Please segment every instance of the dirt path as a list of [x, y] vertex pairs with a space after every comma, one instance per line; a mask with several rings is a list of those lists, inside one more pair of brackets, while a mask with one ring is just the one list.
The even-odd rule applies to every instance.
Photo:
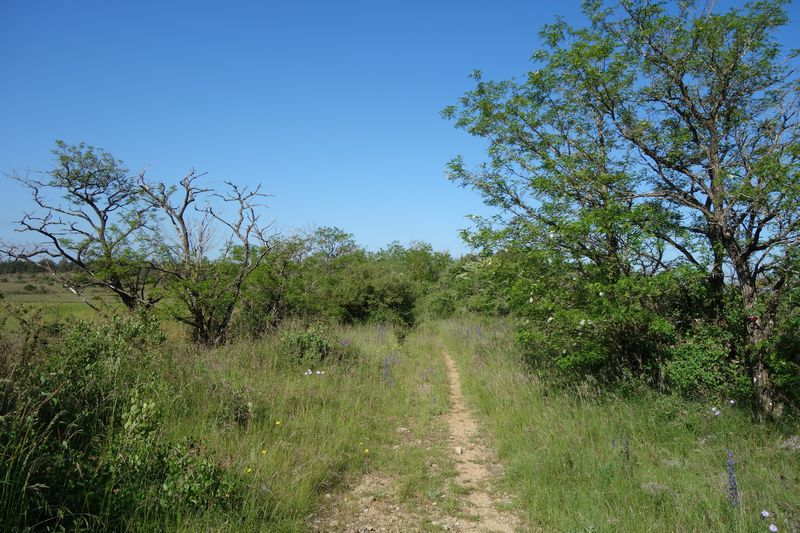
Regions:
[[461, 388], [461, 382], [458, 370], [452, 358], [445, 351], [444, 355], [450, 387], [451, 410], [446, 416], [450, 431], [450, 440], [456, 459], [457, 482], [469, 491], [466, 497], [469, 503], [469, 512], [478, 520], [462, 531], [469, 532], [492, 532], [513, 533], [519, 526], [516, 517], [508, 512], [501, 512], [491, 494], [490, 482], [497, 474], [498, 467], [493, 461], [493, 453], [481, 442], [477, 423], [471, 411], [466, 406]]
[[[492, 452], [481, 439], [477, 422], [465, 403], [459, 372], [452, 358], [443, 352], [447, 375], [450, 409], [442, 415], [444, 429], [437, 435], [422, 439], [416, 438], [405, 427], [397, 428], [400, 441], [394, 448], [409, 447], [428, 450], [445, 445], [454, 464], [455, 475], [452, 481], [450, 498], [455, 499], [456, 506], [445, 505], [443, 500], [432, 499], [410, 503], [399, 497], [397, 480], [382, 472], [371, 472], [360, 479], [356, 486], [339, 494], [326, 496], [328, 501], [321, 513], [311, 520], [311, 529], [316, 532], [368, 533], [372, 532], [401, 533], [443, 531], [461, 533], [511, 533], [524, 530], [516, 516], [497, 507], [504, 502], [492, 489], [491, 482], [502, 472]], [[429, 464], [430, 469], [442, 468], [435, 464]]]

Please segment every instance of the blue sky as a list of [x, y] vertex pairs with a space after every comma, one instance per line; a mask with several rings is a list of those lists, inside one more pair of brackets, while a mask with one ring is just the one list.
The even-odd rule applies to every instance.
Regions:
[[[471, 87], [468, 72], [478, 67], [489, 78], [506, 78], [525, 73], [542, 24], [559, 15], [578, 23], [580, 2], [492, 1], [390, 1], [223, 2], [0, 1], [0, 173], [46, 170], [52, 167], [51, 149], [57, 138], [73, 144], [82, 141], [107, 149], [134, 171], [144, 170], [153, 178], [175, 180], [192, 168], [208, 172], [208, 182], [261, 183], [272, 196], [266, 216], [284, 233], [333, 224], [354, 234], [358, 242], [374, 250], [394, 241], [422, 240], [458, 254], [466, 251], [456, 232], [468, 225], [467, 213], [489, 214], [476, 193], [461, 189], [444, 178], [444, 164], [460, 152], [471, 164], [482, 160], [482, 144], [439, 117], [439, 112]], [[0, 178], [0, 239], [12, 236], [13, 221], [29, 206], [29, 197], [16, 183]], [[788, 45], [800, 48], [795, 30], [800, 11], [795, 4], [789, 8], [793, 24], [781, 34]]]

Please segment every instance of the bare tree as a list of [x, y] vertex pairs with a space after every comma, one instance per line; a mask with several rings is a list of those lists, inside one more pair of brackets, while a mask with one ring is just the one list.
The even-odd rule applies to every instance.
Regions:
[[[170, 311], [174, 318], [190, 327], [194, 341], [209, 345], [225, 342], [234, 310], [241, 297], [242, 286], [248, 277], [261, 263], [271, 250], [265, 227], [260, 224], [256, 209], [261, 206], [256, 202], [267, 195], [260, 192], [260, 185], [253, 191], [226, 181], [227, 190], [222, 194], [196, 184], [203, 175], [192, 171], [182, 179], [177, 186], [168, 186], [163, 183], [148, 183], [142, 175], [138, 181], [138, 187], [149, 206], [165, 217], [171, 235], [153, 234], [154, 247], [150, 265], [164, 276], [171, 293], [178, 305]], [[212, 237], [215, 230], [221, 230], [228, 234], [217, 256], [213, 257]], [[198, 203], [201, 198], [215, 198], [222, 202], [220, 209]], [[233, 215], [224, 214], [225, 206], [233, 207]], [[170, 236], [178, 241], [173, 246], [165, 241]]]

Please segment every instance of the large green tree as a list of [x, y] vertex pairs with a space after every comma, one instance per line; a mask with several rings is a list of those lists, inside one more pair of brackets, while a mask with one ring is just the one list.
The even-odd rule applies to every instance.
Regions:
[[542, 29], [544, 48], [534, 53], [535, 68], [522, 80], [488, 82], [475, 75], [478, 85], [445, 113], [470, 133], [489, 139], [489, 162], [472, 171], [458, 158], [450, 164], [452, 179], [481, 191], [488, 202], [508, 212], [507, 223], [529, 234], [531, 240], [558, 250], [578, 264], [594, 263], [609, 278], [632, 271], [657, 272], [682, 261], [707, 270], [714, 307], [722, 309], [726, 284], [736, 289], [745, 316], [745, 350], [762, 414], [775, 409], [766, 345], [774, 330], [781, 296], [797, 282], [797, 271], [790, 266], [800, 244], [800, 84], [790, 65], [795, 55], [783, 53], [774, 32], [788, 21], [781, 0], [756, 2], [718, 14], [686, 1], [675, 3], [647, 0], [626, 0], [609, 7], [598, 1], [583, 2], [589, 24], [578, 29], [561, 20]]

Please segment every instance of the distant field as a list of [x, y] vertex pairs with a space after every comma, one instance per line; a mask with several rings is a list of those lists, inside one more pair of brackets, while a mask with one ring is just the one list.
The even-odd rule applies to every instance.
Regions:
[[[62, 286], [48, 274], [14, 274], [0, 275], [0, 294], [3, 302], [41, 308], [43, 319], [52, 320], [61, 320], [72, 317], [89, 319], [97, 314], [81, 298]], [[119, 305], [114, 295], [101, 289], [88, 289], [85, 295], [93, 304], [109, 305], [113, 307]], [[6, 324], [6, 328], [13, 327], [13, 319], [10, 324]]]

